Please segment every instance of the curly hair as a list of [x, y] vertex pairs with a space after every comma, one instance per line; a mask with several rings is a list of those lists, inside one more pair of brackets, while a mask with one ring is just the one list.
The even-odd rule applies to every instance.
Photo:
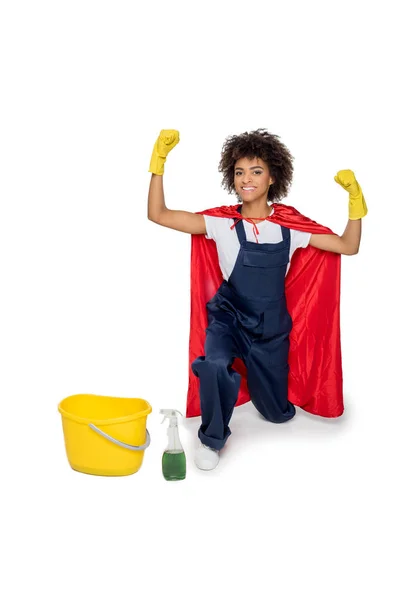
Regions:
[[218, 167], [218, 171], [223, 173], [222, 185], [230, 194], [234, 191], [240, 203], [242, 201], [234, 186], [234, 169], [236, 161], [241, 158], [260, 158], [267, 163], [271, 175], [274, 179], [274, 183], [270, 187], [268, 193], [268, 200], [276, 203], [287, 196], [292, 181], [293, 173], [293, 167], [292, 162], [294, 158], [291, 154], [286, 146], [280, 141], [279, 136], [270, 133], [265, 129], [257, 129], [257, 130], [236, 135], [229, 136], [224, 142], [221, 154], [221, 159]]

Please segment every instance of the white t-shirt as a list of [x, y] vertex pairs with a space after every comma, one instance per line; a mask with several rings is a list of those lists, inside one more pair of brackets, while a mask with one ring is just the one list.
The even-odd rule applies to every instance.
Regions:
[[[207, 233], [204, 235], [208, 239], [213, 239], [216, 243], [220, 268], [224, 279], [228, 281], [235, 265], [240, 248], [240, 244], [236, 230], [236, 228], [230, 229], [234, 222], [232, 218], [215, 217], [207, 215], [204, 215]], [[243, 223], [247, 241], [256, 242], [258, 237], [258, 243], [278, 243], [282, 241], [282, 235], [281, 226], [275, 223], [265, 220], [256, 223], [259, 234], [256, 236], [254, 229], [253, 223], [243, 220]], [[290, 229], [291, 242], [290, 247], [289, 261], [297, 248], [305, 248], [309, 244], [311, 233]], [[288, 272], [290, 265], [290, 261], [287, 267], [286, 273]], [[271, 214], [273, 214], [273, 208]]]

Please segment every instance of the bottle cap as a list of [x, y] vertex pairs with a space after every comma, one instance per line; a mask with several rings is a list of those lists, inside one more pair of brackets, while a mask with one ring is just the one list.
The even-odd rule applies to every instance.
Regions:
[[176, 418], [178, 414], [182, 416], [183, 416], [181, 412], [175, 409], [161, 409], [160, 412], [161, 414], [165, 415], [163, 421], [162, 419], [162, 424], [168, 418]]

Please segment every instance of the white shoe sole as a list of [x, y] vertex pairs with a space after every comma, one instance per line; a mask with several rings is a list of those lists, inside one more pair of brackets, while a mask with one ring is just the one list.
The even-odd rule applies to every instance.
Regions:
[[219, 462], [219, 452], [213, 450], [202, 445], [196, 450], [195, 457], [195, 463], [197, 467], [201, 470], [212, 470], [216, 468]]

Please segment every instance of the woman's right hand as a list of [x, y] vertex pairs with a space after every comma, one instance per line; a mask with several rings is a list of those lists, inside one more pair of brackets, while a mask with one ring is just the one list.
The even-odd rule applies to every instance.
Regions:
[[172, 129], [162, 129], [154, 145], [153, 151], [150, 163], [149, 172], [159, 175], [164, 175], [164, 165], [168, 154], [179, 142], [179, 131]]

